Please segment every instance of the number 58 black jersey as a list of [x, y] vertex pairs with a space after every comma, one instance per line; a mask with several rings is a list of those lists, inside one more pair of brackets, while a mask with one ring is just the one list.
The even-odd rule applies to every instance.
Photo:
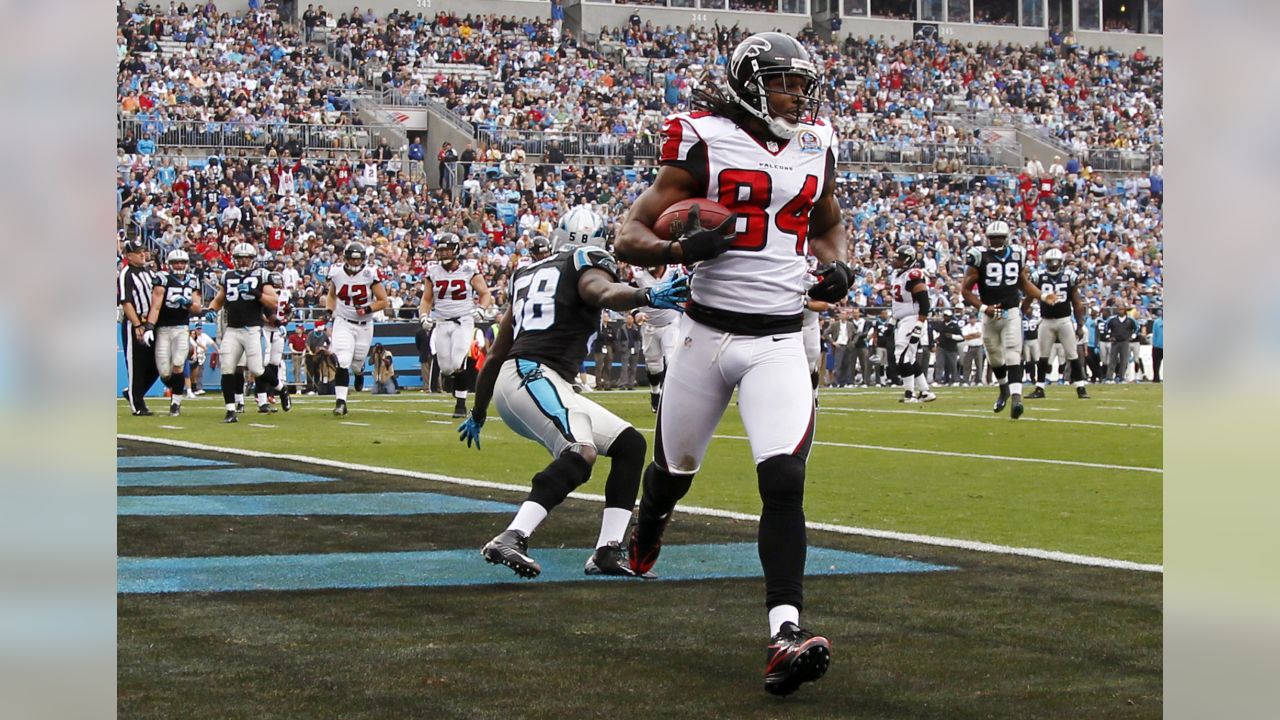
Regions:
[[558, 252], [547, 258], [519, 269], [512, 275], [510, 292], [514, 339], [509, 356], [534, 360], [554, 369], [567, 380], [573, 381], [588, 350], [588, 340], [599, 328], [601, 310], [583, 302], [578, 292], [578, 283], [582, 273], [591, 268], [603, 270], [615, 281], [619, 278], [615, 259], [603, 249], [587, 246]]

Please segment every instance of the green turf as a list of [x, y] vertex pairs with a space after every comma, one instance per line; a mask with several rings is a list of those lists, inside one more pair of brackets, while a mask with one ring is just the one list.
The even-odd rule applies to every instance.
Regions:
[[[989, 413], [994, 390], [941, 388], [939, 401], [921, 407], [902, 406], [893, 391], [824, 391], [806, 493], [808, 520], [1076, 553], [1148, 563], [1162, 562], [1162, 473], [1013, 461], [984, 458], [902, 453], [827, 444], [836, 443], [1153, 468], [1162, 467], [1162, 387], [1149, 385], [1117, 386], [1092, 386], [1093, 400], [1078, 401], [1069, 387], [1052, 386], [1048, 400], [1027, 401], [1028, 414], [1017, 422]], [[328, 413], [332, 398], [300, 398], [293, 412], [258, 417], [251, 409], [236, 426], [221, 425], [223, 410], [216, 397], [186, 402], [182, 417], [135, 418], [119, 405], [119, 432], [323, 458], [524, 485], [550, 458], [541, 448], [507, 430], [497, 419], [484, 428], [484, 451], [469, 450], [456, 441], [451, 398], [408, 393], [390, 398], [354, 394], [349, 417], [337, 418]], [[749, 445], [741, 439], [715, 439], [685, 503], [757, 514], [759, 503]], [[590, 396], [648, 432], [654, 426], [646, 393], [597, 393]], [[731, 406], [716, 433], [743, 437], [741, 420]], [[602, 463], [583, 492], [601, 493], [607, 465]], [[271, 424], [275, 428], [253, 428], [249, 423]]]
[[[1161, 716], [1161, 575], [1095, 568], [814, 531], [810, 544], [951, 565], [954, 571], [921, 574], [809, 578], [803, 621], [833, 640], [833, 665], [825, 679], [784, 700], [767, 696], [761, 687], [765, 634], [762, 580], [545, 583], [522, 581], [488, 587], [120, 596], [118, 602], [118, 715], [123, 718], [675, 718], [900, 718], [904, 720], [974, 718], [1157, 718]], [[120, 517], [118, 551], [123, 557], [477, 548], [509, 520], [500, 514], [426, 517]], [[307, 466], [302, 469], [336, 476], [324, 492], [365, 492], [407, 489], [510, 501], [514, 494], [407, 478]], [[588, 546], [596, 536], [601, 505], [573, 499], [560, 506], [535, 536], [531, 548]], [[664, 539], [671, 543], [751, 541], [755, 524], [677, 514]], [[235, 488], [183, 488], [189, 494], [314, 492], [316, 488], [280, 484]], [[160, 446], [124, 441], [124, 452], [169, 452]], [[164, 488], [123, 488], [123, 495], [156, 494]], [[290, 461], [264, 460], [269, 467], [291, 467]]]

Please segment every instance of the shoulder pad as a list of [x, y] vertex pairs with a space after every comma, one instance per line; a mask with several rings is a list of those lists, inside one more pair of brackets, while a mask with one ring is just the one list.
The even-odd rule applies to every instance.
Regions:
[[980, 247], [970, 247], [966, 253], [966, 260], [968, 265], [975, 267], [981, 264], [981, 262], [983, 251]]
[[616, 261], [608, 252], [600, 248], [588, 246], [576, 249], [573, 254], [574, 269], [580, 272], [589, 268], [596, 268], [604, 270], [616, 279], [619, 273]]
[[925, 275], [922, 269], [917, 268], [913, 268], [908, 271], [907, 276], [907, 280], [920, 281], [925, 280]]
[[164, 271], [158, 271], [151, 276], [151, 286], [164, 286], [168, 284], [168, 274]]

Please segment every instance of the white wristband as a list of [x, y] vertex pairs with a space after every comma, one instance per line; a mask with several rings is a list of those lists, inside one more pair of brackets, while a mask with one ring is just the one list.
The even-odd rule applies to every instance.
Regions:
[[980, 306], [979, 310], [980, 314], [985, 314], [985, 312], [988, 308], [988, 305], [984, 304]]

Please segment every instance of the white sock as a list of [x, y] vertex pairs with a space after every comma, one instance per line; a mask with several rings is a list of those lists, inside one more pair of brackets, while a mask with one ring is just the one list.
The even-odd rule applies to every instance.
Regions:
[[1009, 383], [1009, 390], [1012, 395], [1020, 395], [1022, 392], [1022, 383]]
[[231, 411], [235, 411], [236, 407], [236, 405], [233, 401], [233, 403], [227, 403], [225, 406], [226, 410]]
[[347, 386], [339, 385], [335, 387], [335, 392], [336, 400], [344, 401], [345, 402], [347, 398], [349, 388]]
[[915, 378], [913, 376], [903, 378], [903, 385], [906, 397], [911, 397], [915, 386]]
[[1074, 382], [1075, 387], [1080, 388], [1085, 387], [1086, 383], [1085, 381], [1081, 380]]
[[455, 390], [454, 393], [455, 398], [460, 399], [465, 401], [468, 395], [468, 391], [464, 389], [462, 390]]
[[526, 536], [531, 536], [548, 514], [548, 510], [536, 502], [530, 501], [524, 501], [507, 529], [520, 531]]
[[595, 547], [602, 547], [611, 542], [617, 542], [621, 543], [633, 513], [630, 509], [614, 508], [604, 508], [600, 532]]
[[261, 392], [256, 395], [257, 402], [259, 406], [266, 405], [267, 403], [267, 392]]
[[236, 393], [234, 396], [236, 405], [242, 405], [244, 401], [244, 393]]
[[1037, 388], [1042, 389], [1046, 387], [1048, 382], [1044, 381], [1038, 381], [1034, 384]]
[[772, 608], [768, 611], [768, 618], [771, 638], [779, 632], [783, 624], [787, 622], [792, 622], [799, 626], [799, 609], [792, 605], [780, 605]]
[[178, 393], [171, 396], [171, 403], [180, 406], [183, 398], [183, 393]]
[[917, 395], [922, 396], [929, 391], [929, 387], [927, 377], [923, 374], [919, 374], [915, 376], [915, 384]]

